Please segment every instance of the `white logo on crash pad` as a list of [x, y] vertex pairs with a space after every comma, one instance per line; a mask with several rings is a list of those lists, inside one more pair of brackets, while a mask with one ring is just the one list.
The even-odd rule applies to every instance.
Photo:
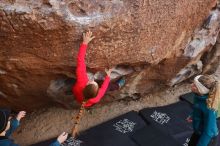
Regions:
[[71, 137], [70, 138], [66, 140], [63, 144], [60, 145], [63, 146], [81, 146], [79, 145], [83, 142], [81, 140], [73, 139], [75, 138]]
[[171, 118], [165, 113], [161, 113], [161, 112], [154, 111], [151, 115], [150, 117], [155, 121], [160, 124], [163, 125], [164, 123], [168, 123]]
[[127, 119], [124, 119], [119, 121], [113, 125], [116, 129], [118, 131], [124, 134], [128, 132], [132, 132], [134, 128], [134, 126], [137, 124]]
[[188, 146], [189, 141], [190, 143], [190, 138], [187, 138], [185, 144], [184, 142], [183, 146]]

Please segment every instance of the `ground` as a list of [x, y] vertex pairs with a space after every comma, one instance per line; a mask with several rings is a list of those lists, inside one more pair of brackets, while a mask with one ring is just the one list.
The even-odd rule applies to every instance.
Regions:
[[[66, 110], [62, 108], [54, 107], [49, 107], [47, 108], [43, 108], [27, 114], [26, 118], [22, 120], [19, 128], [13, 136], [16, 142], [22, 146], [30, 145], [31, 144], [57, 136], [63, 131], [70, 132], [73, 126], [73, 120], [76, 116], [77, 110]], [[82, 131], [88, 128], [108, 120], [127, 112], [133, 110], [137, 111], [146, 107], [150, 107], [159, 106], [170, 104], [179, 101], [178, 97], [182, 94], [186, 93], [190, 91], [190, 84], [188, 81], [177, 86], [155, 93], [147, 95], [138, 100], [134, 101], [123, 100], [119, 101], [115, 101], [115, 102], [100, 106], [101, 105], [97, 105], [92, 109], [86, 111], [81, 121], [81, 124], [79, 128], [81, 132]], [[220, 75], [220, 66], [215, 74]]]

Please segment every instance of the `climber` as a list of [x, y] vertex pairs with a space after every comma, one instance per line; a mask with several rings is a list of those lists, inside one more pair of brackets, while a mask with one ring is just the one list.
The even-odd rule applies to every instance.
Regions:
[[[12, 139], [10, 139], [11, 134], [17, 129], [20, 123], [20, 120], [25, 117], [26, 113], [25, 111], [20, 111], [17, 115], [16, 117], [12, 117], [11, 114], [10, 110], [4, 109], [0, 109], [0, 146], [18, 146], [17, 143], [16, 145]], [[60, 146], [60, 144], [64, 142], [67, 138], [67, 133], [62, 133], [57, 139], [57, 140], [53, 142], [50, 146]]]
[[[106, 75], [106, 76], [102, 85], [101, 84], [101, 88], [99, 88], [98, 83], [93, 80], [89, 80], [86, 72], [86, 68], [85, 59], [86, 51], [88, 43], [94, 39], [96, 37], [92, 36], [92, 31], [87, 31], [89, 32], [83, 33], [83, 41], [80, 47], [79, 52], [77, 58], [76, 79], [77, 77], [76, 82], [72, 89], [74, 95], [75, 95], [76, 99], [79, 103], [83, 103], [85, 97], [87, 101], [86, 102], [84, 105], [84, 107], [89, 107], [99, 102], [104, 95], [107, 89], [110, 82], [110, 75], [112, 71], [112, 69], [105, 69]], [[125, 82], [125, 81], [123, 77], [121, 80], [117, 82], [119, 87], [123, 86]]]
[[192, 118], [194, 132], [191, 137], [190, 139], [189, 146], [215, 146], [217, 142], [218, 138], [218, 134], [217, 119], [216, 121], [220, 97], [220, 84], [218, 80], [213, 76], [209, 75], [199, 75], [194, 78], [194, 81], [191, 87], [192, 93], [193, 91], [195, 95], [194, 98], [194, 104]]
[[86, 107], [89, 107], [99, 102], [104, 95], [106, 91], [111, 91], [119, 89], [125, 84], [125, 80], [123, 76], [118, 80], [115, 82], [110, 84], [110, 86], [109, 87], [110, 79], [110, 75], [113, 69], [105, 69], [106, 75], [100, 89], [98, 83], [93, 80], [89, 80], [86, 71], [85, 58], [87, 46], [89, 42], [95, 38], [96, 37], [92, 36], [92, 31], [87, 31], [89, 32], [83, 33], [83, 41], [80, 47], [77, 59], [76, 78], [77, 76], [76, 83], [72, 89], [74, 96], [75, 94], [76, 99], [80, 104], [81, 102], [81, 107], [75, 119], [74, 126], [72, 130], [72, 137], [74, 137], [75, 138], [78, 134], [78, 128], [80, 124], [80, 121]]

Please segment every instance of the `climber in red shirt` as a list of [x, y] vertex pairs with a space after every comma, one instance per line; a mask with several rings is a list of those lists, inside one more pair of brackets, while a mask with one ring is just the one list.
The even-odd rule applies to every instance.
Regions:
[[76, 82], [72, 89], [73, 93], [75, 96], [77, 101], [81, 103], [86, 100], [87, 100], [84, 106], [85, 107], [89, 107], [99, 102], [104, 95], [108, 87], [110, 80], [110, 75], [112, 71], [111, 69], [107, 70], [105, 70], [106, 72], [106, 76], [104, 81], [101, 87], [99, 88], [98, 84], [93, 80], [91, 81], [89, 81], [86, 71], [85, 57], [86, 53], [87, 46], [89, 42], [95, 38], [96, 37], [92, 36], [92, 32], [91, 31], [87, 31], [89, 32], [83, 33], [83, 42], [80, 47], [77, 58], [76, 79], [77, 77]]

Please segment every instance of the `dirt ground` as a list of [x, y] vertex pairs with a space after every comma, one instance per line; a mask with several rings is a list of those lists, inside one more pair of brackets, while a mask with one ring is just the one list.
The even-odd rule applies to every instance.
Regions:
[[[66, 110], [62, 108], [55, 107], [45, 108], [40, 109], [31, 113], [27, 114], [26, 118], [22, 120], [19, 128], [13, 136], [16, 142], [22, 146], [30, 145], [31, 144], [57, 136], [63, 131], [70, 132], [73, 126], [73, 119], [78, 111], [76, 110]], [[82, 131], [103, 122], [113, 118], [117, 116], [127, 112], [133, 110], [137, 111], [146, 107], [150, 107], [159, 106], [170, 104], [179, 101], [178, 97], [182, 94], [186, 93], [190, 91], [190, 83], [183, 83], [175, 87], [156, 93], [147, 95], [136, 101], [125, 101], [127, 100], [115, 101], [115, 102], [100, 106], [101, 105], [97, 105], [92, 109], [86, 111], [81, 121], [81, 124], [78, 130]], [[220, 75], [220, 66], [215, 74]]]

